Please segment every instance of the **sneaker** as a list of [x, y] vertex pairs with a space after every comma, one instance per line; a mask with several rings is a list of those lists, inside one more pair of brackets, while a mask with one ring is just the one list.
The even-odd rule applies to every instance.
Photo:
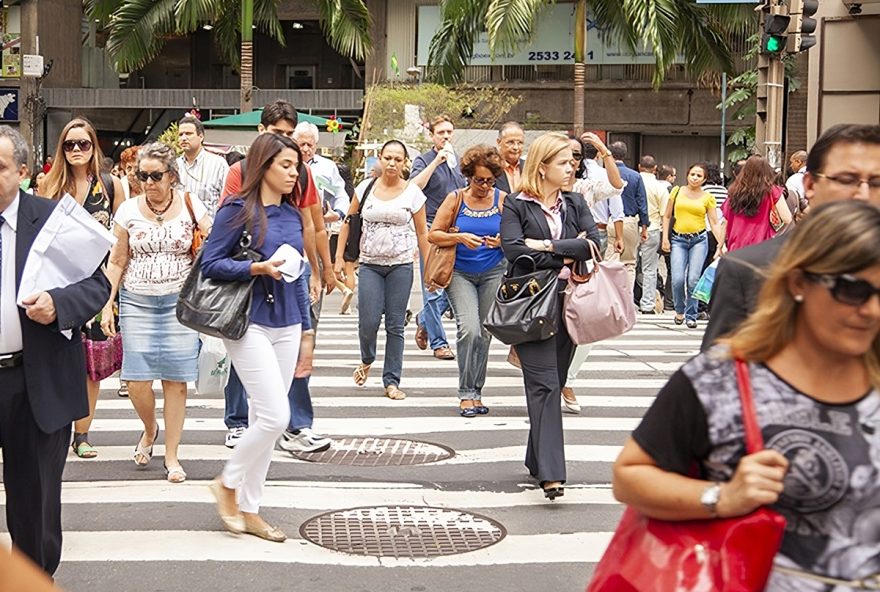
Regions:
[[316, 434], [309, 428], [303, 428], [297, 431], [285, 430], [278, 442], [280, 448], [285, 451], [292, 453], [298, 452], [303, 453], [323, 452], [329, 449], [332, 443], [330, 439]]
[[228, 429], [226, 434], [225, 441], [225, 446], [229, 448], [235, 448], [238, 442], [244, 434], [247, 428], [245, 427], [234, 427]]

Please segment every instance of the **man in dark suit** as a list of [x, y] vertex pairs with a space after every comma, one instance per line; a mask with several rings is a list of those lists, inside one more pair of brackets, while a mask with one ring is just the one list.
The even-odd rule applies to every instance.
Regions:
[[[811, 207], [834, 201], [849, 199], [869, 200], [880, 208], [880, 126], [872, 125], [841, 124], [826, 131], [815, 143], [808, 155], [804, 180], [805, 195]], [[764, 272], [773, 262], [787, 239], [786, 233], [769, 240], [731, 253], [721, 259], [717, 268], [709, 306], [710, 319], [703, 338], [701, 349], [706, 350], [719, 338], [732, 332], [745, 320], [755, 307], [759, 292], [764, 280]]]
[[505, 123], [501, 126], [497, 140], [498, 150], [501, 156], [504, 169], [496, 179], [495, 187], [508, 194], [517, 191], [520, 177], [524, 167], [525, 161], [522, 157], [524, 146], [524, 131], [519, 123], [511, 121]]
[[[19, 191], [19, 173], [26, 168], [27, 146], [19, 133], [8, 126], [0, 126], [0, 444], [3, 456], [7, 524], [13, 543], [49, 574], [53, 574], [59, 564], [61, 551], [61, 478], [71, 434], [71, 422], [88, 415], [83, 348], [78, 328], [98, 314], [110, 296], [110, 286], [102, 271], [98, 270], [90, 277], [75, 284], [25, 296], [23, 309], [15, 304], [24, 266], [33, 242], [55, 206], [55, 202]], [[68, 339], [61, 331], [73, 330], [72, 338]]]

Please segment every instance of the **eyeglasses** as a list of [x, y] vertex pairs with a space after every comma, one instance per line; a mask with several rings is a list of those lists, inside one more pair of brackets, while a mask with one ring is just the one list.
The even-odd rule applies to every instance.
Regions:
[[86, 152], [92, 149], [93, 143], [89, 140], [67, 140], [62, 143], [62, 147], [64, 152], [72, 152], [75, 148], [79, 147], [82, 152]]
[[145, 182], [149, 179], [151, 179], [155, 182], [160, 182], [168, 171], [167, 170], [163, 171], [145, 172], [140, 170], [136, 172], [136, 176], [141, 182]]
[[838, 275], [822, 274], [816, 274], [809, 272], [803, 272], [806, 278], [828, 289], [834, 299], [840, 303], [852, 306], [862, 306], [875, 294], [880, 295], [880, 288], [876, 287], [869, 282], [847, 274]]
[[844, 173], [837, 175], [829, 175], [819, 172], [812, 172], [813, 176], [826, 179], [830, 181], [849, 188], [855, 189], [859, 188], [862, 184], [867, 184], [871, 191], [880, 191], [880, 176], [876, 175], [867, 178], [863, 178], [853, 173]]
[[472, 177], [471, 180], [473, 184], [483, 186], [490, 187], [495, 185], [496, 181], [494, 177], [490, 178], [486, 178]]
[[573, 152], [573, 158], [576, 160], [581, 160], [583, 157], [582, 153], [578, 152]]

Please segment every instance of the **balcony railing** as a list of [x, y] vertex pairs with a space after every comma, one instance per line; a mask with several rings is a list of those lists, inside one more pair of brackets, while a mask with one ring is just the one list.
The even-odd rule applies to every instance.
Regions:
[[[49, 108], [73, 109], [100, 108], [167, 109], [192, 107], [194, 101], [202, 109], [233, 110], [240, 108], [240, 94], [238, 89], [103, 89], [81, 88], [43, 88], [42, 93]], [[287, 100], [299, 110], [341, 111], [360, 111], [363, 107], [363, 91], [358, 89], [322, 90], [259, 89], [254, 91], [252, 102], [256, 108], [277, 99]]]

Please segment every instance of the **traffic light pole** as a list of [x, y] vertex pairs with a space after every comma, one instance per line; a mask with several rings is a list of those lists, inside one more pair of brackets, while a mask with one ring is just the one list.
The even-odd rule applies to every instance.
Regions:
[[[780, 56], [761, 54], [758, 60], [758, 82], [756, 136], [756, 148], [768, 161], [771, 166], [775, 169], [782, 166], [784, 158], [782, 154], [783, 119], [784, 99], [784, 65]], [[788, 8], [784, 5], [772, 5], [769, 14], [786, 14]], [[766, 11], [762, 19], [768, 18]]]

